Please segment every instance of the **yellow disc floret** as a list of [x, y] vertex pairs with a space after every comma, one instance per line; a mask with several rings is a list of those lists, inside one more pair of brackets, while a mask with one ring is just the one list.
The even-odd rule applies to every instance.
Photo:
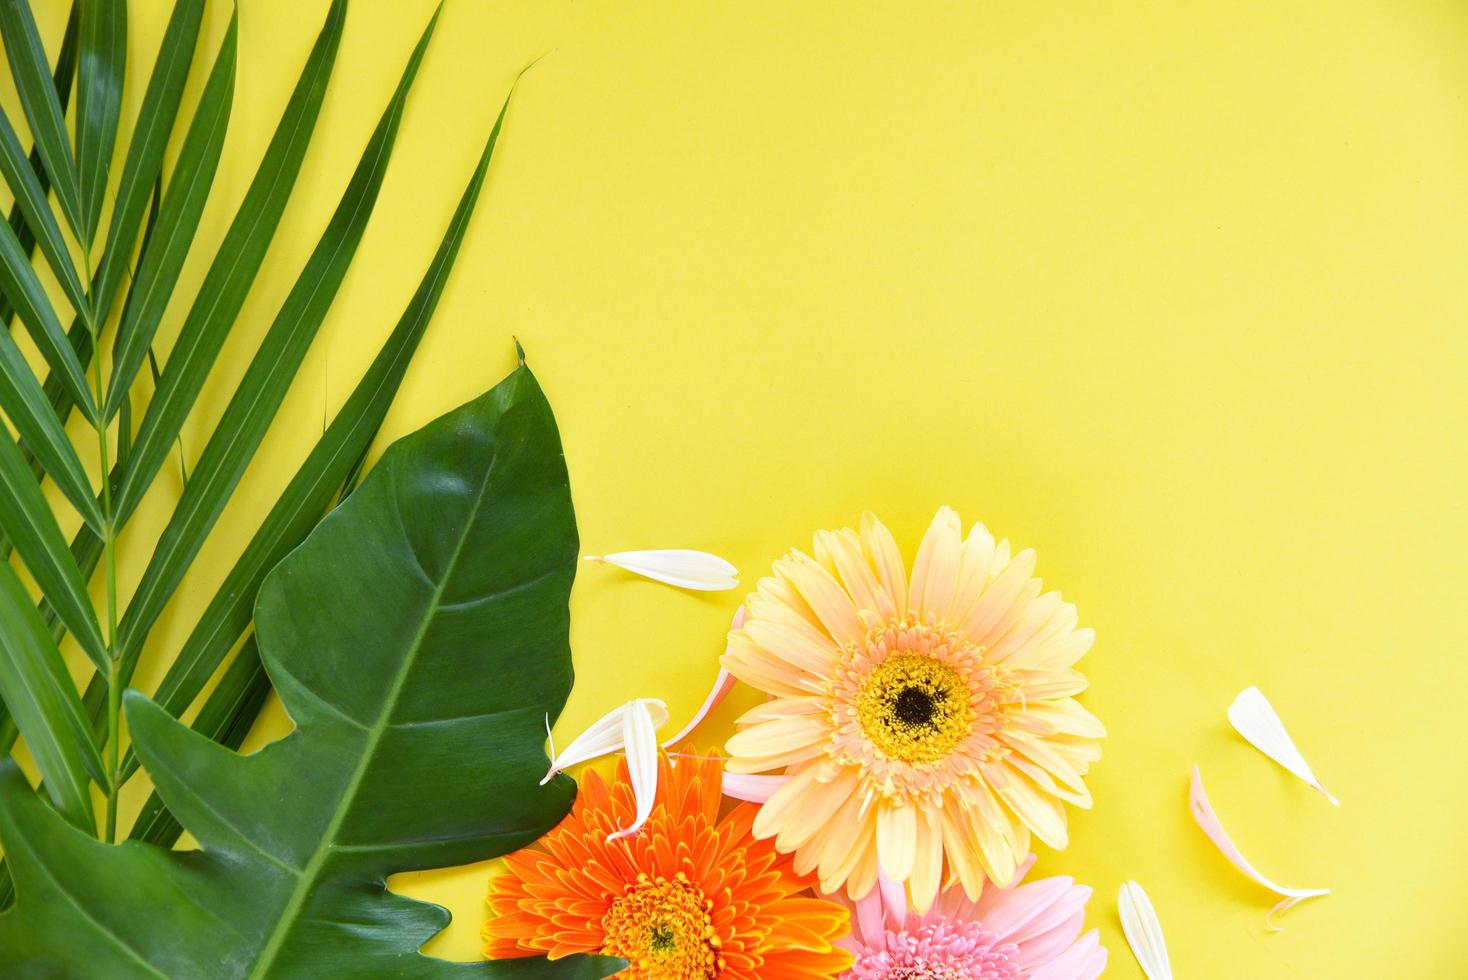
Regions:
[[719, 961], [719, 941], [709, 916], [713, 906], [683, 872], [679, 872], [672, 878], [642, 874], [608, 909], [603, 919], [606, 940], [603, 953], [629, 960], [626, 976], [637, 978], [665, 978], [669, 980], [707, 980], [717, 976], [722, 965]]
[[969, 692], [963, 678], [950, 666], [923, 654], [908, 654], [889, 658], [873, 669], [862, 684], [857, 701], [857, 712], [862, 728], [875, 745], [888, 757], [912, 764], [936, 761], [944, 757], [969, 734], [972, 718]]

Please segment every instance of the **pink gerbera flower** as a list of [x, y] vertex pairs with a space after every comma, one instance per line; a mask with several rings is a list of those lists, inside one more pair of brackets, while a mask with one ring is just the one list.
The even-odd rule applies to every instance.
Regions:
[[[842, 977], [852, 980], [1092, 980], [1102, 973], [1108, 957], [1094, 929], [1082, 935], [1084, 910], [1092, 889], [1075, 884], [1071, 877], [1053, 877], [1003, 888], [986, 886], [978, 901], [970, 900], [961, 886], [948, 887], [925, 914], [909, 910], [903, 886], [882, 874], [877, 887], [859, 902], [832, 895], [852, 909], [853, 933], [837, 942], [853, 952], [854, 964]], [[1021, 877], [1033, 861], [1032, 857], [1021, 870]]]

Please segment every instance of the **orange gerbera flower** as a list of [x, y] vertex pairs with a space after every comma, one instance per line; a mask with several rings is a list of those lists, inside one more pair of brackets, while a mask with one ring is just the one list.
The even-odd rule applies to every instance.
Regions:
[[632, 821], [636, 806], [624, 758], [610, 788], [595, 771], [584, 774], [572, 813], [536, 844], [507, 857], [508, 872], [491, 880], [488, 903], [492, 914], [483, 929], [486, 956], [496, 958], [597, 953], [624, 958], [631, 965], [618, 976], [664, 980], [815, 980], [834, 976], [851, 966], [851, 955], [833, 943], [848, 931], [848, 912], [837, 903], [800, 895], [809, 886], [769, 842], [755, 840], [750, 831], [757, 808], [745, 803], [720, 820], [722, 770], [718, 762], [684, 758], [675, 765], [660, 751], [657, 802], [642, 832], [628, 838], [608, 839]]

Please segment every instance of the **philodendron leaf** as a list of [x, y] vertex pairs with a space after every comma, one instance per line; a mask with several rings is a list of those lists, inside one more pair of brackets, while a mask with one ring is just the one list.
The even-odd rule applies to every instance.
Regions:
[[389, 874], [477, 861], [522, 847], [559, 821], [570, 805], [575, 786], [563, 776], [542, 787], [544, 717], [559, 714], [571, 685], [568, 600], [579, 547], [564, 460], [551, 409], [531, 373], [523, 365], [493, 390], [392, 446], [355, 492], [269, 575], [257, 603], [256, 625], [262, 660], [297, 730], [244, 757], [189, 729], [136, 691], [126, 694], [129, 730], [163, 801], [200, 843], [200, 851], [172, 852], [138, 842], [106, 846], [71, 827], [31, 791], [12, 762], [0, 763], [0, 839], [15, 874], [16, 905], [0, 917], [0, 974], [168, 978], [587, 977], [610, 975], [621, 963], [596, 958], [455, 964], [419, 955], [418, 948], [448, 921], [446, 911], [386, 891]]

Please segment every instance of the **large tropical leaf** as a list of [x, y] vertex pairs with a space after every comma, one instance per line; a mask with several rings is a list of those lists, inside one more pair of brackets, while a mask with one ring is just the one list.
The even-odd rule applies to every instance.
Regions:
[[568, 602], [578, 545], [564, 460], [550, 406], [523, 364], [496, 388], [395, 444], [355, 491], [266, 579], [255, 616], [263, 661], [297, 730], [249, 757], [239, 755], [190, 730], [137, 692], [128, 692], [128, 720], [140, 754], [164, 801], [201, 843], [201, 851], [177, 853], [134, 842], [108, 847], [71, 826], [31, 792], [12, 762], [0, 763], [0, 841], [11, 856], [18, 901], [0, 920], [0, 975], [243, 978], [603, 976], [619, 964], [603, 960], [451, 964], [416, 952], [448, 920], [445, 911], [386, 891], [389, 874], [484, 859], [526, 844], [554, 824], [568, 809], [575, 786], [562, 776], [542, 788], [544, 718], [558, 715], [571, 685]]

